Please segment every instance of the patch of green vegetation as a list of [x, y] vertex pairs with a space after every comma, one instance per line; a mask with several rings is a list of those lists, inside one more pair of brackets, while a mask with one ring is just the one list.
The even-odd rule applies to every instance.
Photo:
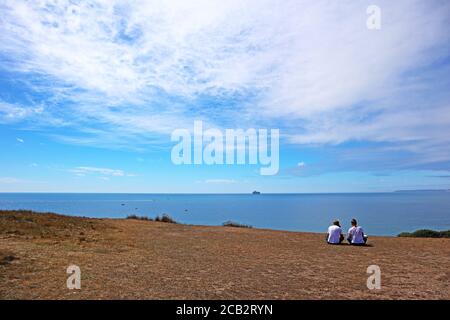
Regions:
[[421, 229], [411, 233], [407, 232], [400, 233], [397, 237], [409, 237], [428, 238], [450, 238], [450, 230], [442, 231], [437, 231], [425, 229]]
[[223, 223], [223, 226], [227, 227], [231, 227], [246, 228], [252, 228], [252, 226], [250, 225], [243, 224], [231, 221], [228, 221]]
[[125, 218], [128, 219], [140, 220], [147, 221], [153, 221], [153, 219], [146, 216], [138, 216], [134, 214], [130, 215], [129, 215]]
[[168, 215], [167, 214], [163, 214], [160, 218], [159, 214], [155, 219], [145, 216], [138, 216], [134, 214], [126, 216], [126, 219], [130, 219], [146, 221], [154, 221], [159, 222], [172, 223], [176, 224], [177, 222]]
[[155, 219], [155, 221], [159, 222], [172, 223], [176, 224], [179, 222], [177, 222], [168, 215], [167, 214], [163, 214], [162, 217], [157, 216]]

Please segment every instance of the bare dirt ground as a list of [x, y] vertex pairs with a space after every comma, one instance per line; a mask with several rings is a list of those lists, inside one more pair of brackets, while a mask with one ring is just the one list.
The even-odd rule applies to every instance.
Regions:
[[[450, 239], [370, 237], [371, 247], [331, 246], [324, 243], [324, 234], [301, 233], [226, 227], [191, 226], [149, 221], [77, 218], [48, 214], [0, 211], [0, 299], [450, 299]], [[66, 268], [73, 263], [81, 268], [81, 290], [68, 290]], [[381, 290], [368, 290], [366, 269], [369, 265], [378, 265], [381, 269]]]

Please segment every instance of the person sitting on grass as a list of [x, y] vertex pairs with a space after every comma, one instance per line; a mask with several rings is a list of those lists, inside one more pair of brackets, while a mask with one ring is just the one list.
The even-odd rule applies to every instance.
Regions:
[[364, 231], [362, 227], [357, 225], [357, 221], [353, 218], [351, 222], [352, 227], [348, 230], [348, 234], [347, 241], [352, 245], [365, 245], [367, 241], [368, 237], [364, 235]]
[[340, 244], [344, 239], [344, 234], [343, 236], [342, 231], [339, 220], [335, 220], [332, 225], [328, 228], [328, 232], [326, 238], [327, 243], [330, 244]]

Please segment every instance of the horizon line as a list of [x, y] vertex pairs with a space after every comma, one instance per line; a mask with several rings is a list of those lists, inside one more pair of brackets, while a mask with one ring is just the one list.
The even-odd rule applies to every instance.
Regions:
[[252, 194], [252, 192], [243, 192], [233, 193], [219, 192], [215, 193], [201, 192], [191, 193], [193, 192], [65, 192], [43, 191], [20, 191], [14, 192], [6, 191], [0, 191], [0, 194], [138, 194], [161, 195], [252, 195], [256, 196], [261, 195], [289, 195], [312, 194], [378, 194], [391, 193], [414, 192], [450, 192], [450, 189], [402, 189], [404, 190], [382, 191], [359, 191], [337, 192], [266, 192], [268, 193], [262, 192], [258, 194]]

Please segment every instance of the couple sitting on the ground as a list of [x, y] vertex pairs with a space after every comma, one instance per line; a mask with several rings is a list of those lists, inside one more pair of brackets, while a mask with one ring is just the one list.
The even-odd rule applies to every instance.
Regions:
[[[364, 233], [362, 227], [358, 226], [356, 219], [352, 219], [351, 222], [352, 227], [348, 230], [347, 241], [352, 245], [365, 245], [368, 237]], [[342, 232], [342, 229], [338, 220], [336, 220], [328, 229], [328, 233], [326, 239], [328, 244], [340, 244], [344, 240], [344, 236]]]

